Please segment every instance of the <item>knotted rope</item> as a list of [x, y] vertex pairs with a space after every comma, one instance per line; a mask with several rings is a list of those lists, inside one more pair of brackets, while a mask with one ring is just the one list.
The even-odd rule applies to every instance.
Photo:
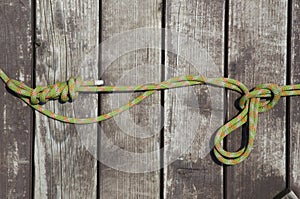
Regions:
[[[55, 84], [47, 86], [37, 86], [34, 90], [21, 82], [10, 79], [0, 68], [0, 77], [6, 84], [7, 88], [12, 91], [30, 106], [46, 116], [62, 122], [78, 124], [84, 124], [95, 123], [103, 121], [113, 117], [127, 110], [136, 105], [157, 91], [167, 89], [197, 85], [210, 85], [229, 89], [237, 92], [241, 94], [239, 105], [242, 111], [235, 117], [220, 128], [217, 132], [214, 139], [214, 153], [216, 157], [222, 164], [233, 165], [240, 163], [248, 157], [252, 149], [255, 138], [258, 120], [258, 113], [264, 112], [269, 110], [275, 106], [281, 97], [300, 95], [300, 84], [292, 85], [279, 86], [275, 84], [263, 84], [259, 85], [250, 92], [243, 83], [236, 80], [228, 78], [207, 78], [203, 76], [195, 76], [191, 75], [185, 76], [175, 77], [157, 84], [151, 84], [135, 86], [99, 86], [93, 81], [83, 81], [79, 79], [70, 78], [67, 82], [59, 82]], [[77, 97], [79, 92], [113, 92], [115, 91], [144, 91], [141, 95], [128, 103], [108, 113], [99, 116], [95, 118], [71, 118], [54, 113], [42, 107], [43, 104], [50, 100], [59, 100], [63, 102], [74, 101]], [[236, 152], [226, 151], [221, 145], [222, 140], [228, 135], [246, 123], [248, 123], [248, 141], [245, 146]]]

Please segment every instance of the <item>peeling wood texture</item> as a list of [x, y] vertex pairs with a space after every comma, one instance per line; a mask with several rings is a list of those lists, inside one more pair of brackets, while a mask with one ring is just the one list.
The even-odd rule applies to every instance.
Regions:
[[[239, 80], [244, 83], [248, 88], [252, 88], [261, 83], [273, 82], [280, 85], [286, 84], [287, 20], [287, 1], [271, 1], [255, 0], [253, 1], [230, 1], [229, 10], [229, 23], [228, 48], [229, 58], [228, 69], [229, 77]], [[238, 165], [227, 168], [227, 198], [272, 198], [285, 189], [286, 183], [286, 128], [285, 130], [286, 99], [281, 99], [279, 103], [271, 110], [267, 112], [259, 114], [259, 120], [256, 139], [253, 150], [247, 160]], [[240, 129], [233, 135], [229, 136], [228, 148], [231, 150], [237, 150], [240, 146], [242, 137]], [[233, 104], [238, 96], [229, 92], [229, 109], [230, 117], [233, 117], [237, 112]]]
[[[297, 97], [292, 97], [291, 100], [291, 113], [290, 117], [291, 121], [290, 120], [291, 125], [290, 134], [290, 155], [291, 153], [290, 160], [290, 180], [291, 188], [299, 198], [300, 196], [300, 99]], [[291, 46], [291, 84], [300, 84], [300, 20], [300, 1], [293, 1], [292, 9]]]
[[[160, 92], [157, 92], [137, 106], [126, 112], [110, 120], [101, 123], [100, 134], [101, 145], [100, 148], [100, 158], [106, 159], [102, 163], [100, 169], [100, 198], [159, 198], [160, 192], [160, 170], [146, 173], [130, 173], [125, 171], [139, 172], [139, 170], [150, 166], [155, 168], [160, 166], [160, 155], [159, 151], [160, 143], [161, 110], [160, 99]], [[128, 38], [119, 35], [122, 38], [102, 49], [101, 76], [106, 85], [136, 85], [154, 82], [160, 82], [161, 77], [160, 72], [161, 53], [160, 49], [131, 49], [134, 51], [122, 51], [123, 47], [127, 45], [133, 47], [140, 48], [143, 35], [134, 34]], [[139, 28], [161, 28], [161, 0], [104, 0], [102, 3], [102, 38], [103, 42], [117, 37], [118, 33], [134, 31]], [[137, 93], [133, 94], [123, 93], [124, 94], [101, 95], [101, 113], [105, 113], [131, 100], [139, 94]], [[105, 148], [109, 141], [117, 149], [111, 149], [114, 147]], [[110, 58], [113, 62], [109, 65], [105, 60]], [[138, 153], [146, 159], [139, 159]], [[158, 39], [160, 43], [160, 33]]]
[[[97, 59], [84, 61], [88, 53], [96, 49], [98, 43], [99, 25], [99, 5], [98, 0], [80, 1], [82, 0], [39, 0], [36, 6], [36, 28], [37, 48], [36, 85], [43, 85], [52, 84], [57, 81], [64, 81], [71, 76], [78, 77], [85, 79], [97, 79], [98, 73], [98, 63]], [[36, 115], [34, 160], [35, 166], [34, 198], [96, 198], [97, 168], [96, 159], [91, 155], [82, 142], [82, 138], [86, 132], [73, 125], [61, 123], [38, 114]], [[87, 110], [89, 115], [93, 114], [95, 116], [97, 113], [97, 99], [91, 97], [89, 101], [79, 97], [78, 101], [82, 100], [84, 107], [68, 104], [63, 105], [56, 102], [50, 102], [45, 107], [63, 115], [85, 117], [84, 111]], [[97, 131], [97, 125], [88, 130]]]
[[[31, 186], [32, 176], [31, 172], [32, 126], [32, 111], [18, 99], [7, 92], [1, 81], [0, 92], [0, 179], [0, 198], [31, 198]], [[31, 14], [31, 4], [29, 0], [26, 0], [22, 2], [9, 0], [11, 1], [0, 1], [0, 47], [0, 64], [2, 69], [6, 71], [10, 78], [19, 79], [31, 86], [32, 56], [32, 42], [31, 37], [32, 33]]]
[[[215, 163], [210, 154], [211, 145], [209, 146], [213, 133], [217, 129], [223, 124], [223, 92], [206, 86], [198, 86], [189, 88], [182, 88], [166, 91], [165, 102], [164, 164], [165, 164], [164, 175], [164, 194], [165, 198], [222, 198], [223, 194], [223, 171], [222, 167]], [[224, 13], [225, 1], [214, 0], [216, 1], [187, 0], [189, 1], [171, 0], [167, 2], [167, 25], [167, 29], [166, 47], [167, 53], [166, 60], [166, 79], [177, 76], [188, 74], [196, 74], [211, 77], [223, 76], [223, 52], [224, 44], [223, 40], [224, 24]], [[172, 164], [168, 165], [170, 161], [174, 161]]]

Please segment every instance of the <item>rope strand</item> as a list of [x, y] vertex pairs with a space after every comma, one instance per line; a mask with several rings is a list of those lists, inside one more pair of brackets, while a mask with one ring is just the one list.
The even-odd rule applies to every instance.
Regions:
[[[275, 84], [260, 84], [250, 92], [244, 84], [234, 79], [226, 78], [207, 78], [203, 76], [195, 76], [191, 75], [185, 76], [175, 77], [157, 84], [152, 84], [133, 86], [99, 86], [97, 81], [83, 81], [80, 79], [71, 78], [66, 82], [58, 82], [52, 85], [44, 86], [38, 86], [33, 89], [21, 82], [11, 79], [0, 69], [0, 77], [7, 87], [23, 100], [27, 104], [39, 112], [53, 119], [63, 122], [75, 124], [87, 124], [100, 122], [113, 117], [127, 110], [136, 105], [159, 90], [169, 89], [197, 85], [210, 85], [229, 89], [237, 92], [241, 94], [239, 105], [242, 111], [218, 130], [214, 138], [214, 153], [217, 159], [222, 163], [228, 165], [234, 165], [242, 162], [248, 157], [252, 149], [256, 134], [258, 119], [258, 114], [269, 110], [275, 106], [281, 97], [300, 95], [300, 84], [292, 85], [279, 86]], [[78, 96], [78, 92], [114, 92], [116, 91], [144, 91], [141, 95], [128, 103], [108, 113], [99, 116], [95, 118], [71, 118], [57, 114], [49, 110], [45, 109], [41, 106], [51, 100], [59, 100], [62, 102], [73, 102]], [[239, 150], [235, 152], [226, 151], [221, 144], [225, 137], [248, 122], [248, 140], [245, 146]]]

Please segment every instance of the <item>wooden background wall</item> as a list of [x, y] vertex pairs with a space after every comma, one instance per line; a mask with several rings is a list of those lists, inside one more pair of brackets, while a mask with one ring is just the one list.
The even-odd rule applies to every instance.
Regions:
[[[175, 29], [199, 42], [200, 46], [207, 51], [214, 61], [221, 69], [215, 72], [215, 76], [226, 76], [240, 80], [251, 88], [261, 83], [272, 82], [282, 85], [300, 82], [300, 0], [294, 0], [167, 0], [21, 0], [0, 0], [0, 65], [12, 78], [21, 80], [32, 86], [62, 81], [79, 73], [96, 80], [101, 71], [101, 55], [92, 62], [93, 72], [83, 71], [75, 60], [96, 48], [98, 43], [122, 32], [144, 27]], [[0, 198], [172, 198], [296, 198], [300, 196], [300, 97], [282, 99], [270, 112], [260, 114], [258, 133], [253, 151], [248, 159], [239, 165], [227, 167], [216, 164], [209, 154], [203, 159], [199, 158], [200, 136], [189, 150], [182, 150], [182, 155], [178, 160], [158, 171], [136, 174], [118, 171], [98, 162], [83, 145], [74, 125], [62, 124], [35, 113], [20, 101], [8, 93], [2, 83], [0, 89]], [[101, 123], [102, 132], [125, 150], [136, 152], [147, 152], [168, 145], [175, 135], [188, 133], [193, 121], [186, 121], [181, 119], [197, 116], [204, 117], [211, 114], [211, 99], [202, 94], [205, 88], [183, 89], [180, 96], [172, 96], [170, 91], [158, 93], [144, 103], [156, 103], [165, 107], [155, 115], [145, 106], [137, 107], [131, 110], [137, 125], [144, 125], [150, 117], [157, 117], [157, 127], [164, 123], [162, 131], [149, 139], [134, 139], [115, 127], [113, 119]], [[120, 57], [101, 77], [109, 86], [117, 83], [121, 74], [129, 70], [133, 71], [133, 76], [140, 73], [138, 66], [145, 64], [158, 65], [153, 74], [145, 72], [142, 80], [131, 78], [130, 84], [138, 84], [148, 82], [158, 82], [166, 78], [193, 72], [192, 66], [174, 54], [158, 50], [142, 50]], [[238, 96], [232, 93], [219, 90], [222, 99], [218, 102], [226, 112], [219, 114], [216, 129], [237, 113], [233, 103]], [[178, 102], [191, 92], [195, 92], [201, 101], [200, 107], [190, 109]], [[109, 100], [106, 95], [89, 101], [100, 114], [109, 111]], [[229, 149], [238, 149], [242, 137], [238, 132], [228, 138], [225, 144]], [[72, 107], [49, 102], [46, 107], [63, 114], [72, 114]], [[161, 46], [177, 45], [165, 35]], [[168, 153], [158, 153], [156, 158], [165, 160]], [[171, 66], [177, 70], [171, 72], [167, 68]], [[95, 137], [94, 142], [101, 143], [101, 139]], [[206, 127], [201, 124], [199, 130]]]

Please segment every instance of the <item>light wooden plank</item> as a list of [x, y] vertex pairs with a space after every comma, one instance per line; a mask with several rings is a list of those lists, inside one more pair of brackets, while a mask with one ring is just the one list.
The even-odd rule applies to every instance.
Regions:
[[[144, 164], [147, 167], [151, 166], [159, 168], [160, 124], [160, 93], [158, 92], [134, 108], [112, 119], [101, 123], [101, 135], [100, 160], [102, 163], [100, 170], [100, 198], [159, 198], [160, 193], [159, 170], [143, 173], [131, 173], [134, 172], [144, 172], [138, 169]], [[131, 52], [124, 53], [120, 50], [123, 46], [140, 47], [140, 36], [133, 34], [132, 36], [123, 38], [116, 39], [116, 42], [102, 50], [102, 77], [106, 85], [134, 85], [155, 82], [160, 82], [161, 61], [160, 49], [142, 49]], [[161, 1], [145, 0], [141, 1], [137, 0], [104, 0], [102, 3], [102, 36], [103, 42], [115, 37], [119, 33], [134, 31], [138, 28], [148, 27], [153, 28], [161, 28]], [[138, 94], [112, 94], [112, 95], [101, 95], [101, 112], [105, 113], [127, 102]], [[105, 64], [104, 57], [113, 55], [117, 55], [112, 64]], [[105, 151], [107, 150], [102, 148], [110, 142], [117, 149], [109, 148], [112, 152]], [[144, 160], [136, 155], [141, 154], [146, 155]], [[132, 153], [129, 156], [123, 155], [123, 153]], [[149, 37], [145, 35], [145, 40]], [[147, 137], [141, 137], [142, 134]]]
[[[38, 0], [36, 7], [36, 34], [38, 46], [37, 48], [36, 85], [43, 85], [52, 84], [58, 81], [65, 81], [72, 76], [79, 76], [85, 79], [97, 79], [98, 73], [98, 69], [97, 56], [86, 62], [79, 60], [85, 60], [89, 53], [97, 50], [99, 30], [99, 2], [96, 0], [85, 1], [77, 0]], [[96, 160], [81, 141], [83, 132], [73, 125], [57, 122], [37, 113], [34, 156], [35, 162], [35, 186], [34, 188], [35, 198], [96, 198], [97, 170]], [[68, 103], [60, 105], [58, 101], [46, 103], [45, 107], [63, 115], [73, 116], [77, 113], [77, 117], [85, 117], [85, 115], [80, 115], [78, 108]], [[92, 112], [97, 114], [97, 101], [91, 97], [91, 100], [77, 99], [89, 107], [88, 115], [92, 116]], [[97, 125], [92, 128], [88, 128], [93, 132], [97, 132]], [[94, 138], [95, 146], [97, 139]], [[87, 106], [81, 109], [87, 109]]]
[[[0, 136], [0, 198], [31, 198], [31, 184], [32, 180], [31, 169], [32, 127], [32, 111], [23, 102], [7, 92], [4, 85], [1, 80], [0, 91], [0, 127], [1, 131]], [[0, 44], [1, 48], [0, 53], [0, 66], [11, 78], [23, 81], [27, 84], [31, 86], [32, 54], [32, 41], [31, 37], [32, 33], [31, 14], [31, 1], [27, 0], [23, 1], [7, 0], [0, 2]]]
[[[291, 100], [291, 130], [291, 137], [290, 150], [291, 154], [290, 159], [290, 180], [291, 188], [299, 198], [300, 196], [300, 105], [300, 97], [292, 97]], [[300, 1], [293, 1], [292, 10], [292, 31], [291, 40], [292, 38], [291, 47], [291, 84], [299, 84], [300, 82], [300, 25], [299, 18], [300, 12]]]
[[298, 198], [294, 192], [292, 191], [291, 191], [283, 197], [281, 198], [284, 199], [298, 199]]
[[[229, 73], [229, 77], [239, 80], [244, 83], [248, 88], [252, 88], [261, 83], [268, 83], [272, 82], [283, 86], [286, 82], [286, 66], [287, 10], [287, 0], [276, 1], [252, 0], [250, 1], [230, 1], [229, 12], [229, 64], [228, 69]], [[259, 114], [259, 120], [256, 139], [254, 144], [254, 148], [247, 160], [238, 165], [229, 167], [227, 181], [228, 193], [227, 198], [272, 198], [285, 189], [286, 179], [286, 150], [285, 146], [286, 142], [285, 116], [286, 112], [286, 99], [281, 99], [279, 103], [269, 112]], [[229, 137], [228, 149], [232, 150], [237, 150], [241, 144], [241, 130], [239, 130]], [[229, 109], [230, 117], [234, 116], [237, 112], [234, 106], [234, 102], [239, 96], [230, 93], [229, 98]]]
[[[191, 88], [183, 88], [167, 91], [165, 97], [165, 134], [164, 143], [165, 147], [164, 162], [165, 166], [164, 173], [164, 182], [165, 186], [164, 193], [165, 198], [223, 198], [223, 171], [222, 167], [214, 162], [208, 148], [213, 134], [224, 123], [223, 102], [224, 89], [204, 86], [198, 86]], [[183, 1], [181, 0], [171, 0], [167, 2], [167, 28], [169, 29], [166, 40], [167, 46], [166, 79], [176, 76], [192, 74], [203, 75], [210, 77], [223, 77], [224, 53], [224, 44], [223, 40], [224, 34], [224, 19], [225, 1], [213, 0], [214, 1], [194, 0]], [[195, 134], [194, 141], [189, 140], [193, 133]], [[169, 165], [169, 160], [175, 158], [175, 162]]]

